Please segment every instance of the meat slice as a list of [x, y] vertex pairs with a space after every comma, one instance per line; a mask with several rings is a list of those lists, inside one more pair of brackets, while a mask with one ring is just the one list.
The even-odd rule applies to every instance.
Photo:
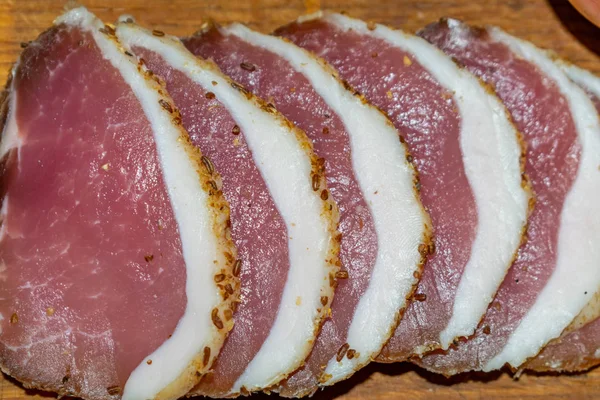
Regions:
[[521, 168], [522, 150], [517, 132], [512, 125], [501, 102], [467, 72], [457, 67], [451, 59], [422, 39], [375, 24], [370, 24], [338, 14], [317, 13], [277, 30], [278, 34], [326, 59], [339, 71], [340, 76], [364, 94], [366, 98], [388, 114], [398, 129], [406, 133], [406, 141], [420, 173], [421, 197], [432, 218], [435, 240], [435, 253], [430, 256], [415, 296], [392, 338], [379, 357], [380, 361], [400, 361], [438, 347], [447, 348], [456, 337], [472, 334], [503, 279], [522, 240], [530, 196]]
[[600, 192], [600, 129], [597, 112], [583, 91], [571, 82], [545, 53], [531, 44], [515, 38], [496, 28], [472, 28], [456, 20], [444, 20], [426, 27], [420, 34], [463, 64], [472, 72], [494, 87], [508, 109], [527, 142], [527, 157], [526, 170], [538, 200], [529, 222], [528, 237], [474, 338], [446, 354], [427, 357], [421, 362], [429, 369], [449, 374], [469, 370], [494, 370], [506, 364], [516, 368], [529, 358], [534, 356], [551, 340], [559, 336], [593, 297], [600, 284], [600, 249], [596, 244], [600, 231], [600, 216], [595, 198]]
[[[170, 399], [184, 395], [210, 367], [233, 323], [226, 318], [240, 289], [232, 270], [237, 252], [227, 237], [229, 210], [220, 190], [211, 188], [219, 178], [215, 171], [202, 166], [209, 162], [191, 145], [184, 129], [177, 123], [178, 113], [164, 90], [132, 58], [122, 52], [111, 29], [83, 8], [76, 8], [59, 17], [52, 27], [26, 48], [13, 70], [3, 108], [3, 126], [0, 153], [2, 159], [0, 253], [0, 365], [2, 370], [28, 386], [89, 399]], [[213, 282], [217, 275], [231, 288], [229, 296]]]
[[[595, 296], [586, 306], [560, 337], [550, 343], [533, 359], [524, 364], [521, 369], [545, 372], [550, 371], [565, 372], [583, 371], [600, 364], [600, 316], [600, 295], [597, 291]], [[593, 102], [598, 112], [600, 113], [600, 79], [589, 72], [567, 63], [559, 60], [558, 64], [572, 81], [585, 90], [588, 96]]]
[[262, 98], [268, 99], [292, 122], [305, 131], [314, 144], [316, 154], [325, 160], [329, 191], [340, 207], [341, 252], [340, 257], [346, 279], [340, 280], [329, 320], [324, 323], [321, 333], [305, 366], [278, 388], [271, 389], [287, 396], [299, 396], [314, 392], [319, 385], [329, 385], [346, 378], [376, 357], [396, 326], [400, 310], [404, 310], [420, 275], [424, 255], [430, 247], [430, 222], [420, 203], [415, 185], [417, 178], [405, 148], [399, 137], [398, 132], [382, 113], [348, 90], [338, 79], [334, 70], [308, 52], [279, 38], [255, 32], [238, 23], [226, 27], [208, 26], [195, 36], [184, 40], [184, 44], [196, 55], [214, 60], [224, 72]]
[[213, 396], [227, 396], [259, 390], [275, 384], [299, 367], [309, 354], [322, 321], [327, 315], [333, 298], [338, 261], [339, 239], [336, 229], [337, 209], [329, 195], [323, 172], [323, 163], [313, 154], [311, 145], [302, 131], [296, 129], [269, 104], [261, 103], [239, 85], [229, 80], [213, 64], [197, 58], [186, 49], [177, 38], [161, 34], [157, 35], [131, 23], [121, 23], [117, 29], [117, 35], [129, 50], [145, 60], [150, 69], [164, 80], [182, 114], [183, 124], [190, 132], [193, 143], [209, 156], [223, 177], [223, 190], [232, 208], [232, 237], [238, 246], [241, 261], [242, 297], [236, 315], [236, 324], [225, 345], [204, 393]]

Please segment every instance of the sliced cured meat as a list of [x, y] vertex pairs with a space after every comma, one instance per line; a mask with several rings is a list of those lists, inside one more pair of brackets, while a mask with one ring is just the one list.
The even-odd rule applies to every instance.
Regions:
[[331, 318], [325, 322], [311, 355], [303, 367], [278, 388], [271, 389], [287, 396], [299, 396], [311, 393], [320, 385], [329, 385], [346, 378], [377, 356], [396, 325], [399, 311], [404, 309], [420, 274], [423, 255], [419, 251], [430, 247], [430, 221], [420, 204], [415, 186], [416, 176], [397, 131], [382, 113], [348, 90], [337, 78], [335, 71], [305, 50], [279, 38], [255, 32], [238, 23], [225, 27], [209, 26], [197, 35], [184, 40], [184, 44], [196, 55], [214, 60], [223, 71], [257, 95], [270, 101], [297, 126], [304, 130], [313, 142], [316, 154], [325, 160], [330, 194], [340, 206], [341, 251], [340, 256], [346, 279], [340, 280], [331, 312]]
[[412, 303], [407, 310], [394, 335], [379, 357], [380, 361], [402, 361], [414, 354], [420, 354], [437, 347], [447, 348], [456, 337], [472, 334], [486, 310], [512, 261], [521, 241], [528, 213], [529, 193], [522, 175], [521, 160], [522, 151], [517, 133], [511, 123], [501, 102], [484, 88], [477, 79], [454, 64], [451, 59], [422, 39], [378, 25], [371, 25], [339, 14], [319, 13], [277, 30], [278, 34], [323, 57], [337, 69], [342, 77], [364, 94], [366, 98], [388, 114], [398, 129], [406, 133], [406, 141], [420, 173], [421, 197], [432, 218], [435, 240], [435, 253], [430, 256]]
[[526, 170], [537, 198], [536, 206], [529, 220], [528, 239], [519, 251], [518, 257], [497, 294], [474, 338], [446, 354], [427, 357], [422, 361], [426, 368], [449, 374], [469, 370], [494, 370], [506, 364], [516, 368], [529, 358], [534, 356], [551, 340], [559, 336], [593, 297], [600, 284], [600, 249], [595, 243], [600, 231], [600, 217], [595, 199], [600, 192], [600, 127], [596, 110], [583, 91], [571, 82], [545, 53], [531, 44], [515, 38], [496, 28], [479, 29], [470, 27], [456, 20], [443, 20], [426, 28], [419, 34], [456, 59], [472, 72], [493, 86], [507, 107], [527, 142]]
[[[595, 296], [578, 316], [562, 334], [559, 338], [548, 344], [536, 357], [525, 364], [522, 369], [532, 370], [544, 372], [549, 371], [582, 371], [600, 364], [600, 318], [600, 296], [597, 291]], [[558, 64], [572, 81], [585, 90], [599, 112], [600, 112], [600, 79], [589, 72], [559, 60]]]
[[194, 57], [176, 38], [162, 34], [158, 36], [131, 23], [121, 23], [117, 29], [117, 35], [129, 50], [145, 60], [146, 64], [165, 81], [168, 89], [182, 113], [183, 124], [189, 130], [193, 143], [209, 156], [223, 177], [223, 190], [232, 210], [232, 236], [238, 247], [241, 261], [242, 297], [236, 315], [236, 324], [223, 349], [213, 374], [202, 393], [214, 396], [228, 396], [262, 389], [277, 383], [299, 367], [309, 354], [322, 321], [328, 313], [333, 296], [338, 260], [337, 209], [328, 194], [321, 161], [314, 156], [311, 145], [303, 133], [277, 113], [272, 105], [261, 103], [239, 85], [229, 80], [213, 64]]
[[[226, 319], [239, 288], [232, 274], [236, 253], [231, 241], [227, 239], [229, 211], [220, 191], [212, 188], [219, 176], [203, 167], [199, 153], [190, 143], [186, 132], [177, 122], [177, 112], [162, 87], [144, 73], [144, 69], [120, 49], [111, 29], [83, 8], [75, 9], [59, 17], [53, 26], [25, 49], [13, 70], [8, 92], [0, 151], [2, 158], [2, 225], [0, 231], [0, 364], [3, 371], [29, 386], [90, 399], [170, 399], [184, 395], [210, 367], [233, 323]], [[219, 289], [213, 280], [218, 275], [231, 287], [231, 294]]]

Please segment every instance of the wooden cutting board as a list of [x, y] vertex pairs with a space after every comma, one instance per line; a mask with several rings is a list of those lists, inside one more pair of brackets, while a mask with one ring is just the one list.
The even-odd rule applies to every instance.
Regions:
[[[192, 34], [199, 26], [202, 18], [210, 17], [220, 22], [242, 21], [257, 29], [268, 32], [306, 12], [315, 10], [319, 7], [340, 11], [347, 11], [350, 15], [383, 23], [412, 32], [441, 17], [448, 16], [464, 19], [475, 24], [495, 24], [513, 34], [533, 42], [540, 46], [553, 49], [561, 56], [596, 73], [600, 73], [600, 30], [587, 22], [564, 0], [477, 0], [408, 0], [404, 1], [370, 0], [316, 0], [229, 0], [221, 2], [213, 0], [81, 0], [89, 9], [109, 23], [124, 13], [133, 14], [140, 23], [177, 35]], [[522, 376], [518, 381], [505, 374], [470, 374], [449, 379], [429, 373], [407, 364], [372, 364], [347, 381], [319, 393], [313, 398], [330, 400], [337, 399], [434, 399], [600, 399], [600, 368], [585, 374], [570, 375]], [[20, 44], [33, 39], [61, 13], [65, 4], [65, 0], [0, 0], [0, 81], [4, 81], [8, 70], [20, 52]], [[25, 390], [12, 380], [0, 374], [0, 400], [25, 399], [52, 397], [52, 394]], [[267, 398], [263, 395], [255, 398]]]

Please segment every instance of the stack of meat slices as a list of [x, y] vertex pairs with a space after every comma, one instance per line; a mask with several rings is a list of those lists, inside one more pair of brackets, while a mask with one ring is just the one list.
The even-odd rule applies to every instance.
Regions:
[[[254, 32], [238, 24], [225, 28], [210, 26], [204, 32], [184, 41], [195, 54], [212, 59], [226, 72], [257, 94], [271, 101], [312, 139], [317, 155], [324, 158], [331, 194], [340, 207], [340, 229], [342, 236], [340, 258], [348, 277], [338, 287], [330, 319], [326, 321], [306, 365], [287, 381], [285, 392], [292, 386], [294, 395], [313, 393], [318, 384], [329, 385], [346, 378], [378, 355], [397, 323], [399, 311], [405, 309], [421, 271], [420, 258], [432, 249], [427, 230], [423, 234], [423, 211], [414, 201], [416, 195], [410, 166], [407, 162], [407, 155], [395, 129], [382, 113], [348, 90], [332, 69], [306, 51], [279, 38]], [[199, 394], [210, 388], [200, 385]]]
[[[350, 47], [348, 43], [357, 43], [380, 52], [378, 57], [388, 57], [377, 46], [361, 38], [345, 40], [336, 35], [335, 41], [345, 51], [352, 52], [355, 67], [371, 69], [371, 75], [353, 79], [340, 68], [344, 78], [385, 111], [390, 111], [390, 102], [404, 109], [391, 115], [396, 121], [411, 118], [414, 129], [406, 129], [407, 124], [397, 123], [420, 173], [419, 186], [423, 202], [431, 214], [436, 240], [436, 249], [427, 249], [431, 255], [418, 290], [419, 301], [413, 303], [401, 323], [412, 320], [419, 311], [426, 320], [405, 334], [396, 333], [392, 342], [413, 343], [415, 348], [430, 344], [428, 338], [430, 331], [433, 343], [446, 322], [439, 305], [450, 308], [459, 279], [464, 282], [455, 309], [464, 310], [467, 303], [476, 308], [475, 298], [481, 302], [479, 315], [473, 315], [472, 332], [508, 268], [521, 240], [528, 209], [528, 194], [523, 190], [520, 165], [521, 150], [516, 132], [504, 114], [504, 107], [481, 86], [479, 82], [422, 39], [414, 38], [416, 48], [430, 53], [440, 76], [454, 86], [442, 87], [430, 76], [415, 62], [409, 67], [404, 64], [403, 56], [389, 55], [390, 69], [407, 69], [398, 82], [390, 82], [390, 88], [376, 84], [382, 80], [368, 63], [373, 59], [369, 51], [361, 57], [360, 50]], [[261, 96], [270, 99], [314, 140], [316, 151], [326, 157], [336, 149], [343, 160], [344, 148], [338, 136], [349, 135], [353, 154], [363, 151], [385, 158], [370, 163], [388, 163], [385, 146], [375, 147], [373, 141], [385, 128], [371, 124], [366, 135], [371, 145], [358, 143], [364, 128], [356, 119], [366, 120], [359, 98], [350, 103], [338, 94], [344, 94], [343, 85], [336, 81], [336, 73], [308, 53], [281, 39], [253, 32], [239, 24], [226, 27], [209, 27], [184, 43], [196, 54], [213, 59], [223, 70]], [[361, 316], [361, 303], [374, 296], [345, 287], [337, 292], [341, 303], [334, 303], [332, 319], [326, 323], [306, 366], [275, 390], [288, 397], [312, 392], [319, 385], [329, 385], [349, 376], [368, 360], [377, 357], [396, 324], [388, 322], [379, 329], [387, 335], [364, 329], [366, 325], [376, 329], [378, 321]], [[366, 268], [350, 250], [357, 247], [350, 239], [342, 243], [341, 258], [351, 277]], [[339, 195], [343, 233], [347, 238], [352, 226], [344, 224], [344, 211], [348, 212], [335, 171], [331, 177], [332, 194]], [[402, 87], [410, 87], [423, 101], [407, 96], [394, 101], [387, 93], [398, 96]], [[317, 125], [307, 115], [325, 113], [341, 117], [323, 120], [323, 125]], [[439, 293], [434, 286], [441, 277], [452, 277], [444, 284], [449, 293]], [[393, 282], [394, 274], [388, 266], [387, 280], [397, 292], [404, 293], [403, 287]], [[343, 357], [345, 343], [360, 352], [360, 356]], [[414, 116], [423, 108], [428, 109], [427, 121], [414, 122]], [[389, 228], [377, 236], [401, 237]], [[487, 274], [489, 288], [477, 285]], [[325, 45], [322, 52], [333, 57], [334, 51]], [[388, 195], [389, 189], [377, 193], [377, 199]], [[253, 69], [240, 68], [242, 64], [252, 65]], [[376, 263], [372, 280], [378, 274]], [[356, 168], [359, 181], [362, 169]], [[387, 251], [380, 243], [379, 252]], [[399, 307], [392, 307], [391, 317]], [[377, 307], [381, 315], [386, 308]], [[451, 340], [457, 335], [453, 332], [449, 334]], [[350, 307], [358, 301], [355, 311]], [[463, 314], [455, 319], [469, 318]], [[374, 88], [374, 94], [364, 89]], [[379, 218], [374, 208], [375, 222]], [[314, 42], [327, 43], [320, 38]]]
[[130, 22], [123, 22], [116, 28], [116, 34], [123, 46], [143, 59], [148, 67], [164, 81], [183, 117], [183, 124], [191, 135], [192, 142], [211, 158], [215, 168], [222, 173], [224, 193], [232, 208], [232, 237], [239, 250], [242, 263], [242, 297], [238, 307], [236, 326], [230, 335], [211, 378], [211, 395], [226, 396], [264, 389], [278, 382], [300, 366], [309, 353], [320, 325], [327, 314], [333, 297], [338, 263], [339, 238], [335, 232], [337, 211], [328, 193], [323, 173], [323, 162], [313, 154], [311, 145], [302, 131], [294, 128], [268, 104], [262, 103], [238, 85], [228, 79], [212, 64], [196, 58], [188, 52], [177, 38], [162, 34], [157, 35]]
[[[473, 29], [458, 21], [449, 20], [428, 26], [419, 34], [452, 56], [496, 89], [528, 143], [526, 169], [538, 201], [529, 222], [528, 239], [483, 320], [480, 329], [474, 337], [445, 356], [435, 355], [423, 359], [423, 366], [444, 373], [454, 373], [472, 369], [488, 371], [507, 365], [517, 369], [530, 358], [536, 356], [547, 343], [562, 334], [582, 311], [582, 320], [594, 318], [584, 310], [586, 303], [594, 302], [600, 283], [600, 248], [595, 244], [600, 232], [600, 218], [593, 197], [600, 193], [600, 182], [597, 178], [600, 164], [600, 127], [597, 110], [584, 91], [568, 78], [551, 57], [531, 44], [515, 38], [496, 28]], [[591, 315], [597, 311], [593, 303], [588, 310]], [[584, 359], [598, 354], [581, 354]]]
[[209, 22], [195, 35], [182, 40], [137, 26], [132, 17], [123, 17], [117, 26], [104, 24], [83, 8], [71, 10], [25, 49], [12, 72], [2, 99], [0, 269], [0, 368], [28, 386], [89, 399], [173, 399], [186, 395], [231, 397], [256, 391], [274, 391], [285, 397], [300, 397], [347, 378], [372, 360], [387, 362], [411, 360], [428, 369], [448, 375], [473, 370], [491, 371], [507, 364], [516, 370], [581, 371], [600, 363], [600, 246], [600, 214], [595, 199], [600, 193], [600, 79], [495, 28], [475, 29], [452, 19], [429, 25], [417, 36], [332, 13], [311, 14], [266, 36], [237, 23], [223, 27]]
[[436, 244], [436, 254], [429, 259], [418, 289], [419, 301], [413, 302], [380, 357], [381, 361], [401, 361], [437, 348], [447, 349], [456, 337], [471, 335], [503, 279], [521, 242], [527, 217], [529, 198], [520, 165], [521, 149], [517, 132], [508, 119], [500, 101], [486, 90], [475, 77], [457, 66], [440, 51], [422, 39], [378, 25], [365, 23], [342, 15], [320, 13], [303, 18], [302, 22], [278, 29], [277, 33], [323, 57], [340, 71], [341, 76], [363, 93], [372, 102], [390, 115], [396, 127], [404, 133], [419, 170], [423, 201], [432, 218]]

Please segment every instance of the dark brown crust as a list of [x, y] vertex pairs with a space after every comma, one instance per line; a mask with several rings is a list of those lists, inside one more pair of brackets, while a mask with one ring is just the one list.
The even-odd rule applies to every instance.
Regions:
[[523, 372], [531, 373], [536, 374], [536, 373], [545, 374], [551, 374], [578, 373], [582, 373], [590, 370], [600, 365], [600, 360], [596, 358], [585, 356], [582, 362], [578, 362], [574, 364], [567, 363], [563, 367], [559, 368], [553, 368], [547, 365], [541, 366], [534, 369], [530, 369], [526, 366], [523, 371], [518, 371], [516, 375]]

